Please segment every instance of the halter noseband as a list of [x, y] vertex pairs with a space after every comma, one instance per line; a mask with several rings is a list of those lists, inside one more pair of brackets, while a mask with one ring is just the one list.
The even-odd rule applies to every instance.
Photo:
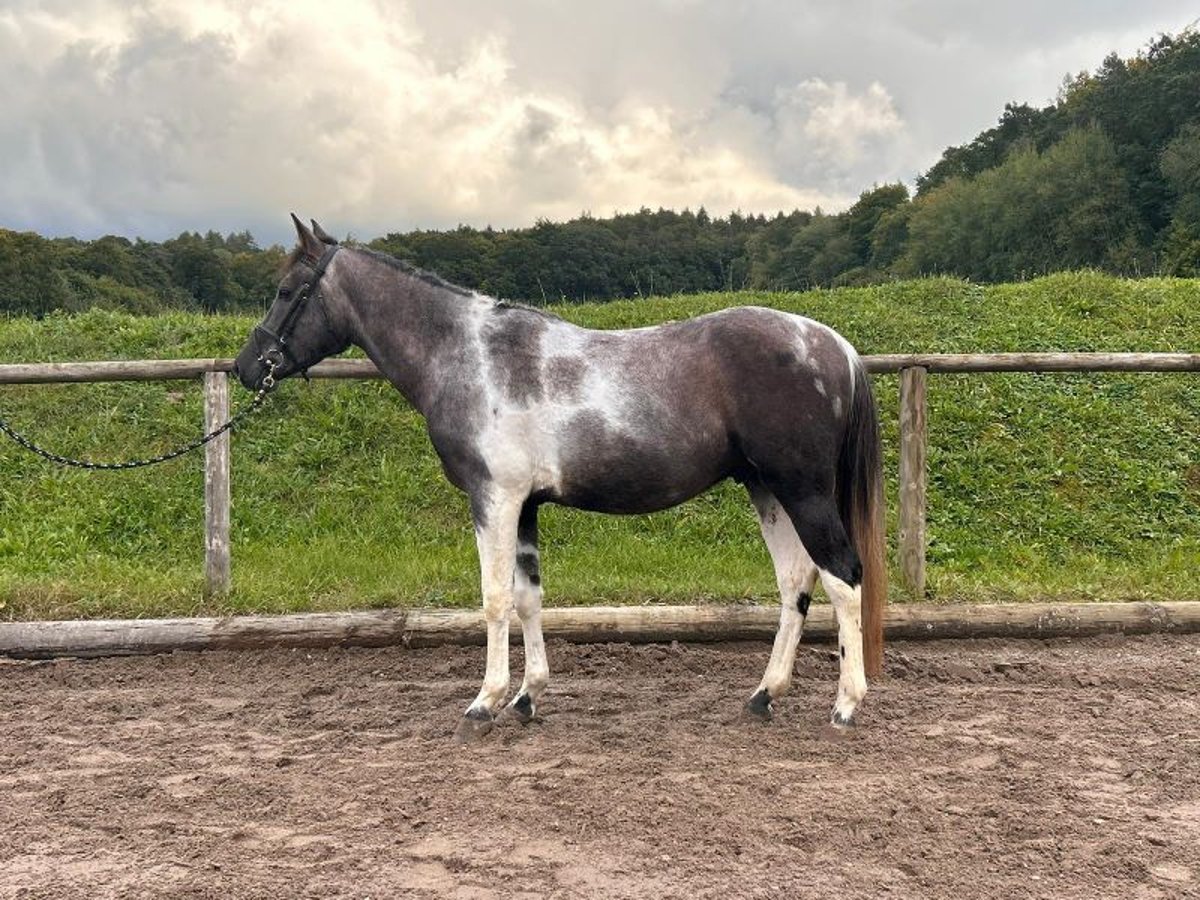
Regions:
[[310, 297], [316, 289], [330, 262], [339, 249], [340, 245], [331, 245], [315, 263], [311, 256], [302, 257], [301, 262], [313, 270], [312, 277], [302, 284], [276, 332], [267, 327], [265, 320], [252, 330], [256, 347], [262, 347], [265, 342], [259, 338], [267, 338], [268, 348], [259, 352], [258, 360], [269, 368], [263, 380], [263, 387], [270, 391], [275, 385], [274, 372], [286, 360], [307, 378], [306, 369], [302, 368], [292, 352], [287, 340], [295, 323]]

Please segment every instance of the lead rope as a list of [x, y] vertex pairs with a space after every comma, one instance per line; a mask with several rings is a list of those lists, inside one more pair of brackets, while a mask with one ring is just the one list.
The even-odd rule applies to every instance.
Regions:
[[217, 428], [173, 450], [155, 457], [112, 463], [69, 458], [44, 449], [16, 430], [4, 419], [0, 417], [0, 430], [19, 445], [49, 461], [60, 465], [90, 470], [124, 470], [143, 467], [165, 462], [183, 455], [208, 443], [231, 429], [241, 421], [261, 407], [267, 396], [276, 384], [274, 376], [275, 364], [268, 362], [269, 369], [261, 387], [250, 404]]

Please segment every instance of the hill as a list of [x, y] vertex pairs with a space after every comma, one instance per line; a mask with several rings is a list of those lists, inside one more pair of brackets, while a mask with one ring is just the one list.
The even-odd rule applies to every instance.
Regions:
[[[262, 414], [234, 436], [234, 595], [215, 608], [200, 600], [202, 477], [199, 456], [132, 474], [88, 473], [53, 468], [7, 442], [0, 446], [0, 617], [19, 618], [297, 610], [421, 604], [476, 605], [478, 573], [466, 503], [443, 479], [419, 418], [383, 383], [287, 382]], [[1194, 599], [1200, 550], [1200, 377], [1180, 375], [936, 375], [930, 382], [930, 592], [936, 599], [1125, 598]], [[612, 329], [680, 318], [735, 303], [755, 303], [801, 312], [836, 326], [864, 353], [1042, 350], [1193, 350], [1200, 330], [1200, 280], [1125, 280], [1083, 271], [994, 287], [938, 278], [828, 292], [715, 294], [561, 307], [554, 311], [581, 324]], [[549, 604], [771, 599], [775, 583], [748, 503], [735, 485], [725, 485], [675, 510], [647, 517], [612, 518], [548, 507], [543, 516], [544, 570]], [[60, 452], [112, 458], [146, 454], [194, 434], [200, 421], [200, 391], [183, 383], [2, 387], [0, 414]], [[233, 355], [253, 323], [249, 318], [176, 313], [152, 317], [91, 310], [80, 315], [0, 321], [0, 360], [21, 361]], [[878, 377], [891, 497], [895, 490], [896, 379]]]

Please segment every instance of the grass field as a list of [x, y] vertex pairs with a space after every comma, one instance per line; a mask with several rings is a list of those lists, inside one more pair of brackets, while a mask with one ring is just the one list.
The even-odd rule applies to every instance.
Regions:
[[[213, 605], [201, 600], [202, 522], [200, 455], [135, 473], [90, 473], [52, 468], [9, 443], [0, 444], [0, 619], [477, 604], [477, 566], [465, 500], [443, 478], [420, 421], [393, 389], [381, 383], [287, 382], [260, 417], [234, 436], [233, 595]], [[1199, 598], [1195, 575], [1200, 566], [1200, 377], [1192, 375], [934, 375], [930, 380], [929, 594], [938, 600]], [[554, 311], [581, 324], [605, 328], [641, 325], [750, 302], [802, 312], [840, 329], [863, 353], [1068, 350], [1195, 351], [1200, 343], [1200, 281], [1119, 279], [1079, 272], [988, 288], [945, 278], [804, 294], [718, 294], [565, 307]], [[749, 504], [735, 485], [725, 485], [675, 510], [647, 517], [606, 517], [550, 507], [543, 511], [543, 566], [549, 604], [763, 600], [774, 597], [774, 580]], [[108, 459], [155, 452], [194, 434], [202, 417], [198, 383], [0, 387], [0, 414], [59, 452]], [[175, 315], [144, 318], [96, 312], [70, 317], [0, 321], [0, 362], [234, 355], [252, 323], [249, 319]], [[894, 511], [896, 379], [876, 379], [885, 430], [890, 494]], [[238, 388], [234, 407], [249, 399]]]

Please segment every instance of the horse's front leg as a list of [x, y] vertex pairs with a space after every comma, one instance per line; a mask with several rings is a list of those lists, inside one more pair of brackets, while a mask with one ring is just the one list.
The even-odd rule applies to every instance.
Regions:
[[514, 575], [518, 520], [525, 495], [509, 495], [493, 485], [485, 498], [473, 499], [472, 503], [481, 571], [483, 607], [487, 631], [487, 662], [484, 680], [480, 692], [467, 710], [456, 734], [460, 742], [470, 741], [489, 732], [509, 687], [509, 617], [514, 605]]

